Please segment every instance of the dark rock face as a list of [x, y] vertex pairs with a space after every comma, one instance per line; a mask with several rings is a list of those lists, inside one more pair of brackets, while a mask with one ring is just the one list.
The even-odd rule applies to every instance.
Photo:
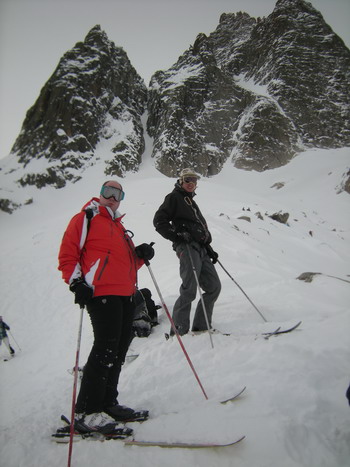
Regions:
[[127, 121], [131, 129], [125, 138], [116, 138], [116, 144], [111, 146], [111, 158], [106, 167], [106, 174], [121, 176], [127, 171], [136, 171], [141, 161], [141, 155], [144, 150], [143, 128], [140, 121], [147, 99], [147, 90], [142, 80], [131, 65], [125, 52], [110, 42], [100, 27], [96, 25], [88, 34], [84, 42], [77, 43], [74, 48], [66, 53], [60, 61], [55, 71], [43, 88], [34, 106], [28, 111], [20, 134], [13, 147], [12, 152], [25, 167], [34, 159], [47, 159], [47, 168], [40, 172], [31, 172], [28, 165], [28, 173], [19, 180], [20, 185], [34, 185], [41, 187], [48, 184], [60, 188], [69, 180], [74, 181], [78, 180], [83, 169], [92, 162], [96, 152], [96, 147], [101, 139], [114, 138], [116, 132], [112, 121]]
[[266, 84], [269, 93], [293, 122], [304, 145], [315, 147], [340, 147], [349, 144], [350, 138], [350, 53], [342, 41], [324, 21], [322, 15], [307, 2], [302, 0], [278, 0], [273, 13], [263, 21], [258, 23], [251, 36], [253, 54], [248, 57], [249, 61], [240, 70], [261, 84]]
[[209, 176], [218, 173], [227, 159], [231, 157], [236, 167], [259, 171], [284, 165], [299, 151], [308, 147], [334, 148], [350, 145], [350, 53], [342, 41], [323, 20], [322, 15], [307, 2], [300, 0], [279, 0], [272, 14], [266, 18], [256, 20], [244, 13], [222, 15], [217, 29], [208, 37], [201, 33], [191, 48], [167, 71], [157, 72], [152, 78], [150, 86], [148, 131], [154, 138], [153, 154], [158, 169], [166, 175], [175, 176], [180, 168], [192, 165], [200, 174]]
[[158, 72], [152, 77], [149, 94], [149, 117], [147, 127], [149, 134], [154, 137], [154, 145], [153, 154], [156, 159], [157, 168], [163, 173], [169, 176], [176, 176], [180, 167], [191, 166], [202, 175], [213, 175], [219, 172], [231, 152], [234, 133], [246, 108], [254, 104], [254, 96], [236, 84], [235, 80], [221, 69], [218, 65], [212, 49], [212, 42], [202, 33], [197, 38], [195, 43], [178, 61], [172, 68], [165, 72]]

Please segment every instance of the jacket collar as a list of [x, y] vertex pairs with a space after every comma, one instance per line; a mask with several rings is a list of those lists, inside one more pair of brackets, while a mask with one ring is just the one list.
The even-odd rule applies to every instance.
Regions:
[[94, 211], [94, 214], [100, 214], [106, 217], [110, 217], [114, 220], [119, 219], [117, 220], [121, 220], [125, 215], [126, 214], [122, 214], [118, 211], [114, 212], [108, 207], [105, 207], [101, 205], [100, 206], [99, 199], [97, 198], [92, 198], [90, 201], [83, 206], [82, 210], [91, 209]]

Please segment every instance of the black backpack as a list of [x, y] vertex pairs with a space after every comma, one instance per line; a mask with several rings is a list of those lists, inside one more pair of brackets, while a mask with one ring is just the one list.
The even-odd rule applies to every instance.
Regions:
[[133, 298], [135, 306], [134, 314], [133, 327], [133, 332], [134, 336], [143, 337], [148, 337], [151, 332], [153, 327], [159, 324], [157, 310], [161, 308], [161, 306], [155, 304], [152, 298], [151, 290], [144, 288], [137, 291]]

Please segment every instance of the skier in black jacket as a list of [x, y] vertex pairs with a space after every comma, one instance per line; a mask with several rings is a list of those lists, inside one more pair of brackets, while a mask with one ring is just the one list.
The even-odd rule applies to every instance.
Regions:
[[[180, 295], [174, 304], [173, 313], [174, 323], [180, 335], [188, 333], [190, 326], [190, 314], [192, 301], [196, 298], [197, 284], [188, 250], [188, 244], [201, 289], [204, 291], [203, 298], [210, 327], [211, 325], [214, 304], [218, 297], [221, 289], [221, 284], [214, 265], [218, 259], [218, 255], [212, 248], [210, 244], [212, 239], [205, 220], [199, 208], [194, 199], [197, 182], [200, 177], [191, 168], [182, 170], [172, 192], [166, 196], [164, 201], [155, 214], [153, 222], [156, 229], [163, 237], [173, 242], [173, 247], [180, 261], [180, 275], [182, 282], [180, 289]], [[192, 325], [192, 331], [207, 331], [207, 323], [203, 312], [201, 300], [199, 300]]]

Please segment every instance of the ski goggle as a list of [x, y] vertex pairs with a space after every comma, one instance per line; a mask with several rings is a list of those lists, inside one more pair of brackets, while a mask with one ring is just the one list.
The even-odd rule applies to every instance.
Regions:
[[109, 199], [113, 197], [116, 201], [120, 201], [124, 199], [125, 195], [125, 193], [120, 189], [112, 186], [104, 185], [101, 189], [100, 193], [105, 199]]
[[192, 183], [196, 184], [197, 182], [197, 178], [195, 177], [186, 177], [183, 179], [185, 183]]

